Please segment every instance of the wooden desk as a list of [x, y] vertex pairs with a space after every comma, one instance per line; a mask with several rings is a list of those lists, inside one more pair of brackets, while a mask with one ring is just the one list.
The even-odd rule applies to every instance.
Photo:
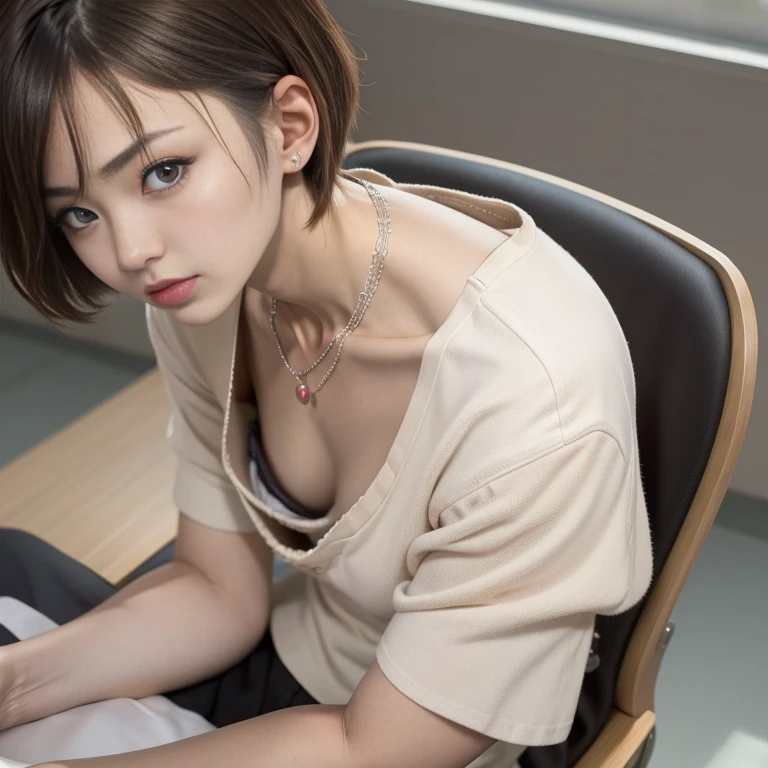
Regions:
[[116, 584], [175, 537], [178, 513], [171, 499], [173, 467], [175, 462], [165, 437], [169, 408], [160, 372], [155, 369], [47, 440], [30, 450], [0, 471], [0, 526], [24, 529], [40, 537]]

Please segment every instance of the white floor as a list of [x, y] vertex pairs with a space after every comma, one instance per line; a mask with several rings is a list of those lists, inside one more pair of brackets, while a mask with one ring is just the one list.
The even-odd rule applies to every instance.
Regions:
[[[657, 690], [657, 743], [651, 764], [655, 768], [768, 768], [768, 541], [717, 524], [713, 527], [673, 613], [676, 629], [664, 660]], [[726, 505], [740, 500], [726, 497]], [[768, 518], [768, 504], [763, 511]]]

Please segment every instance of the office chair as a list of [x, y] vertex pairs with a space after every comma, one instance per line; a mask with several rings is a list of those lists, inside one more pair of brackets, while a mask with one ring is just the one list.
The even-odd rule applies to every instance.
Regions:
[[598, 617], [595, 640], [585, 674], [574, 725], [566, 742], [557, 746], [528, 748], [520, 759], [521, 768], [618, 768], [647, 766], [655, 738], [654, 691], [662, 656], [672, 634], [671, 612], [722, 501], [746, 432], [756, 380], [757, 330], [753, 301], [741, 273], [724, 255], [681, 230], [635, 208], [567, 181], [497, 160], [419, 144], [381, 141], [348, 145], [344, 168], [371, 168], [399, 182], [441, 186], [511, 201], [529, 213], [540, 227], [571, 253], [591, 274], [610, 302], [627, 338], [636, 378], [639, 454], [654, 546], [653, 587], [640, 605], [618, 616]]

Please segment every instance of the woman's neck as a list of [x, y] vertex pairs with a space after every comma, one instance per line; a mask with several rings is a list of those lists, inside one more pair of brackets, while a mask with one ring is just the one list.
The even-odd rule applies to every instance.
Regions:
[[288, 182], [283, 191], [282, 215], [277, 230], [268, 250], [260, 261], [247, 286], [277, 300], [280, 326], [290, 325], [304, 349], [314, 349], [332, 338], [347, 325], [356, 307], [372, 261], [378, 233], [377, 214], [366, 188], [354, 181], [342, 177], [335, 191], [330, 212], [311, 230], [304, 225], [311, 213], [313, 202], [304, 184]]

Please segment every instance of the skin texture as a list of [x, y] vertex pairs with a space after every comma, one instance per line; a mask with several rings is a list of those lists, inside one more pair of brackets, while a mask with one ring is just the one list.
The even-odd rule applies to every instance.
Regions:
[[[223, 102], [207, 95], [199, 112], [180, 95], [126, 84], [148, 132], [170, 131], [152, 143], [153, 162], [190, 158], [192, 162], [143, 175], [148, 167], [139, 155], [114, 174], [102, 177], [98, 171], [131, 143], [131, 137], [102, 98], [82, 81], [78, 88], [90, 176], [83, 198], [60, 194], [46, 198], [49, 215], [61, 218], [65, 232], [83, 264], [115, 291], [146, 302], [145, 287], [163, 279], [200, 276], [191, 300], [168, 310], [186, 325], [203, 325], [219, 317], [245, 289], [277, 298], [300, 365], [302, 354], [310, 363], [351, 316], [366, 276], [377, 231], [376, 214], [364, 188], [342, 179], [330, 212], [315, 230], [304, 227], [313, 205], [302, 176], [290, 161], [298, 150], [305, 165], [317, 142], [317, 111], [306, 83], [290, 75], [275, 86], [275, 110], [264, 121], [269, 161], [261, 176], [242, 128]], [[187, 684], [228, 668], [259, 640], [268, 622], [272, 555], [257, 535], [214, 531], [182, 517], [175, 560], [141, 579], [89, 614], [48, 634], [4, 649], [0, 655], [0, 728], [31, 720], [91, 701], [120, 696], [141, 697]], [[491, 745], [493, 740], [429, 712], [398, 692], [374, 662], [346, 707], [318, 706], [292, 708], [159, 748], [117, 756], [54, 764], [96, 768], [209, 767], [310, 765], [314, 768], [462, 768]], [[434, 331], [450, 309], [465, 278], [504, 237], [497, 232], [435, 204], [406, 200], [408, 194], [388, 190], [403, 243], [427, 243], [442, 255], [445, 292], [426, 304], [422, 298], [434, 290], [434, 268], [409, 272], [408, 247], [393, 242], [391, 266], [356, 336], [415, 336]], [[74, 161], [61, 120], [55, 117], [44, 163], [45, 187], [72, 187], [77, 179]], [[224, 624], [230, 631], [212, 636], [210, 627]]]

